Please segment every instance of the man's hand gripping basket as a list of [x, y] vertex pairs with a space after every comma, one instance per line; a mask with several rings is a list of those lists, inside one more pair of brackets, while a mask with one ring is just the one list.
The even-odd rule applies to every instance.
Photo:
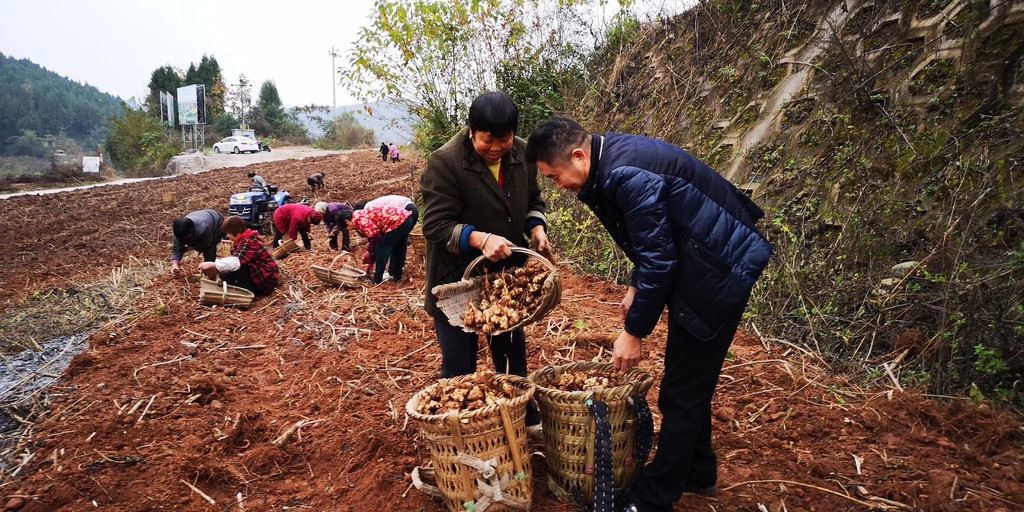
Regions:
[[[486, 297], [494, 295], [495, 279], [502, 272], [487, 272], [489, 261], [483, 256], [479, 256], [468, 265], [461, 281], [435, 286], [431, 291], [437, 298], [437, 306], [447, 317], [451, 325], [460, 327], [465, 331], [493, 335], [506, 333], [542, 319], [561, 302], [561, 282], [556, 266], [540, 254], [526, 248], [512, 247], [513, 256], [497, 264], [504, 265], [523, 262], [519, 269], [512, 268], [511, 272], [518, 272], [532, 265], [536, 271], [538, 266], [542, 274], [530, 273], [541, 282], [528, 282], [523, 289], [514, 284], [506, 284], [523, 277], [505, 279], [500, 285], [512, 293], [490, 304]], [[474, 313], [467, 323], [467, 312], [471, 308]], [[487, 315], [487, 322], [479, 315]]]
[[[532, 490], [532, 482], [525, 424], [526, 405], [535, 392], [533, 383], [524, 378], [512, 375], [493, 374], [494, 384], [504, 388], [512, 398], [499, 398], [490, 405], [470, 410], [458, 410], [441, 414], [424, 414], [435, 386], [419, 391], [406, 404], [406, 413], [420, 424], [420, 430], [430, 450], [433, 470], [416, 467], [412, 475], [413, 482], [419, 490], [444, 500], [448, 510], [453, 512], [469, 510], [495, 512], [500, 511], [529, 510]], [[446, 380], [453, 383], [469, 383], [478, 378], [476, 373]], [[437, 487], [421, 482], [420, 473], [434, 473]]]
[[[535, 395], [541, 412], [547, 465], [552, 491], [563, 500], [571, 499], [593, 510], [613, 510], [613, 501], [623, 498], [637, 470], [645, 464], [652, 444], [653, 424], [645, 396], [653, 383], [652, 375], [636, 367], [619, 374], [610, 363], [577, 362], [564, 365], [548, 366], [531, 374], [529, 378], [538, 386]], [[584, 374], [591, 375], [597, 385], [585, 391], [565, 391], [556, 386], [568, 379], [559, 379], [564, 374], [566, 378]], [[601, 376], [614, 376], [620, 385], [601, 386]]]

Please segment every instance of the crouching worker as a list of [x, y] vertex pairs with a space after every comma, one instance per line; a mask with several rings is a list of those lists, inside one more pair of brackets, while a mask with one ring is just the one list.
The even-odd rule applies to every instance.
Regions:
[[232, 242], [231, 256], [200, 264], [199, 269], [205, 276], [213, 280], [219, 277], [228, 284], [241, 287], [251, 291], [257, 295], [266, 295], [271, 293], [278, 284], [280, 275], [278, 266], [256, 231], [248, 229], [244, 220], [237, 216], [230, 216], [222, 223], [222, 230]]
[[373, 282], [378, 284], [382, 282], [385, 268], [395, 281], [401, 281], [406, 258], [409, 235], [415, 223], [415, 219], [409, 210], [387, 206], [356, 210], [352, 215], [352, 224], [358, 232], [368, 239], [367, 252], [362, 261], [371, 267], [376, 266]]
[[221, 228], [224, 218], [219, 212], [212, 210], [199, 210], [188, 214], [175, 220], [172, 226], [174, 238], [171, 254], [171, 274], [181, 273], [180, 262], [187, 248], [191, 248], [203, 255], [204, 262], [211, 262], [216, 259], [217, 247], [223, 236]]
[[323, 224], [325, 233], [329, 236], [329, 248], [333, 250], [338, 250], [338, 241], [337, 239], [339, 234], [343, 235], [342, 250], [346, 251], [350, 251], [350, 237], [348, 229], [348, 225], [352, 218], [353, 207], [345, 203], [331, 202], [333, 203], [319, 202], [313, 208], [323, 216]]
[[324, 216], [307, 205], [296, 203], [288, 203], [274, 210], [273, 221], [276, 233], [273, 246], [277, 247], [286, 234], [290, 240], [296, 240], [299, 235], [302, 239], [305, 249], [310, 250], [312, 249], [309, 233], [312, 224], [320, 224]]

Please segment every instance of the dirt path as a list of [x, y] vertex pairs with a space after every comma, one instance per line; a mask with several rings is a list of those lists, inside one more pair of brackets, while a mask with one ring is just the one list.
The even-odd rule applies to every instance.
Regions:
[[[228, 195], [247, 183], [242, 169], [222, 169], [200, 174], [45, 196], [14, 197], [4, 204], [20, 213], [0, 218], [0, 230], [12, 234], [0, 256], [0, 314], [26, 320], [44, 306], [36, 290], [63, 294], [123, 266], [125, 273], [143, 272], [146, 260], [162, 262], [133, 304], [131, 314], [109, 321], [89, 337], [91, 349], [77, 357], [20, 436], [0, 438], [0, 506], [4, 511], [155, 510], [208, 511], [240, 510], [441, 511], [440, 503], [408, 487], [411, 469], [430, 460], [429, 450], [416, 425], [404, 412], [405, 401], [436, 378], [440, 354], [432, 335], [432, 323], [422, 310], [423, 258], [413, 253], [403, 283], [344, 290], [320, 284], [310, 269], [334, 258], [320, 233], [314, 233], [315, 253], [297, 253], [282, 261], [284, 285], [246, 312], [198, 305], [197, 276], [171, 277], [167, 271], [171, 219], [193, 208], [226, 208]], [[713, 499], [685, 496], [676, 510], [756, 511], [865, 510], [1006, 511], [1024, 508], [1024, 474], [1019, 421], [1010, 415], [962, 400], [935, 401], [914, 391], [862, 388], [830, 371], [820, 361], [784, 340], [763, 340], [741, 333], [733, 344], [715, 400], [714, 435], [720, 462], [720, 495]], [[577, 360], [606, 360], [617, 329], [616, 309], [624, 288], [562, 268], [564, 289], [559, 309], [527, 330], [530, 369]], [[310, 172], [325, 171], [328, 179], [322, 199], [353, 200], [409, 190], [405, 176], [423, 163], [384, 164], [370, 151], [248, 166], [284, 188], [301, 190]], [[544, 449], [531, 446], [533, 511], [572, 511], [575, 505], [558, 501], [547, 488]], [[655, 405], [663, 363], [664, 323], [650, 337], [642, 366], [657, 378], [648, 400]]]
[[[267, 152], [240, 154], [233, 154], [227, 153], [217, 154], [213, 153], [203, 156], [202, 165], [192, 170], [191, 174], [200, 173], [216, 169], [243, 167], [254, 164], [332, 155], [351, 153], [353, 150], [339, 151], [318, 149], [307, 146], [287, 146]], [[29, 195], [44, 195], [90, 189], [98, 187], [120, 185], [172, 178], [177, 176], [162, 176], [149, 178], [126, 178], [79, 186], [37, 189], [4, 194], [0, 194], [0, 200], [15, 197]]]

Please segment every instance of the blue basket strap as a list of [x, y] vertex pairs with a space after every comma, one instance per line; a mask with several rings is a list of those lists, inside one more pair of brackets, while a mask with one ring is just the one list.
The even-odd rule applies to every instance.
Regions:
[[630, 397], [627, 401], [636, 416], [635, 453], [634, 458], [634, 462], [637, 466], [637, 470], [633, 473], [633, 481], [626, 486], [631, 488], [636, 479], [636, 477], [643, 468], [646, 463], [653, 444], [653, 420], [649, 405], [644, 395], [635, 395]]
[[591, 408], [595, 418], [594, 475], [594, 512], [614, 512], [614, 475], [612, 437], [608, 406], [606, 402], [594, 400]]

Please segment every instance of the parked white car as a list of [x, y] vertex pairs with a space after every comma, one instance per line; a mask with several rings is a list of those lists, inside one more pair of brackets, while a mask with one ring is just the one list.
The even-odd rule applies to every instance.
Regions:
[[258, 143], [254, 140], [248, 137], [240, 136], [231, 136], [223, 139], [213, 145], [214, 153], [220, 153], [227, 152], [236, 153], [249, 152], [256, 153], [260, 151]]

